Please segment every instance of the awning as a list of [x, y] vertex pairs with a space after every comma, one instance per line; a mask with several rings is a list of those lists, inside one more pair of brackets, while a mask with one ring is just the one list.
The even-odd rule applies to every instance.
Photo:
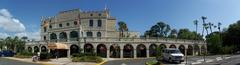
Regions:
[[66, 44], [62, 43], [49, 43], [48, 46], [49, 49], [68, 49], [68, 46]]

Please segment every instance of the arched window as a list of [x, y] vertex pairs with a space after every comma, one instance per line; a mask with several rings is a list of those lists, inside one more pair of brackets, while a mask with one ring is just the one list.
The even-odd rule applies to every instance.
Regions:
[[89, 26], [92, 27], [93, 27], [93, 20], [89, 20]]
[[44, 36], [44, 40], [46, 40], [46, 36]]
[[52, 27], [52, 25], [49, 25], [50, 30]]
[[97, 14], [100, 16], [101, 16], [101, 13]]
[[77, 25], [78, 24], [77, 21], [74, 21], [74, 25]]
[[57, 39], [57, 35], [55, 33], [51, 33], [50, 36], [50, 40], [56, 40]]
[[69, 26], [71, 24], [67, 23], [66, 22], [66, 26]]
[[102, 20], [98, 20], [98, 27], [101, 27], [102, 25]]
[[44, 32], [48, 31], [47, 30], [46, 26], [45, 28], [44, 26]]
[[97, 32], [97, 37], [101, 37], [101, 32]]
[[87, 32], [87, 37], [92, 37], [92, 32]]
[[59, 24], [59, 27], [62, 27], [62, 24]]

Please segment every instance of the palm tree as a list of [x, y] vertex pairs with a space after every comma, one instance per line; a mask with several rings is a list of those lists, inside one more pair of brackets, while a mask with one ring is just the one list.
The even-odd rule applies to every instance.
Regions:
[[203, 22], [202, 35], [203, 37], [204, 31], [205, 26], [204, 28], [205, 23], [205, 20], [208, 18], [204, 16], [200, 17], [202, 18]]
[[[195, 20], [193, 21], [195, 26], [196, 26], [196, 34], [198, 31], [198, 20]], [[197, 34], [195, 38], [197, 39]]]
[[218, 24], [218, 29], [220, 33], [221, 29], [220, 26], [222, 25], [219, 21]]
[[118, 27], [119, 32], [122, 32], [120, 33], [119, 33], [119, 37], [124, 37], [124, 36], [123, 32], [126, 31], [128, 31], [128, 28], [126, 23], [122, 21], [118, 22], [119, 29]]
[[204, 24], [204, 27], [207, 33], [208, 36], [208, 34], [209, 25], [208, 24]]
[[208, 24], [208, 25], [210, 29], [210, 30], [212, 34], [212, 26], [213, 26], [215, 25], [210, 22]]

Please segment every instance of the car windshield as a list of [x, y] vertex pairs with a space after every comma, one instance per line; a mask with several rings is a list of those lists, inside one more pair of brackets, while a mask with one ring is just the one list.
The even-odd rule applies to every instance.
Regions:
[[182, 53], [178, 50], [169, 50], [170, 53]]

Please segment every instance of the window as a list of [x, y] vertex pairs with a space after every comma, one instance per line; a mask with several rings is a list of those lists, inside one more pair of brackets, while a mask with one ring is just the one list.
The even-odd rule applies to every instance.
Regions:
[[50, 30], [52, 27], [50, 24], [49, 26]]
[[77, 21], [74, 21], [74, 25], [77, 25]]
[[48, 31], [47, 30], [46, 26], [45, 28], [44, 26], [44, 32]]
[[59, 27], [62, 27], [62, 24], [59, 24]]
[[100, 13], [97, 15], [101, 16], [103, 14]]
[[98, 20], [98, 27], [101, 27], [102, 25], [102, 20]]
[[93, 16], [93, 14], [90, 14], [90, 16]]
[[69, 26], [71, 24], [67, 23], [66, 22], [66, 26]]
[[51, 22], [51, 21], [52, 20], [48, 21]]
[[87, 32], [87, 37], [92, 37], [92, 32]]
[[44, 40], [46, 40], [46, 36], [44, 36]]
[[97, 32], [97, 37], [101, 37], [101, 32]]
[[92, 28], [93, 24], [93, 20], [89, 20], [89, 26], [91, 26]]

